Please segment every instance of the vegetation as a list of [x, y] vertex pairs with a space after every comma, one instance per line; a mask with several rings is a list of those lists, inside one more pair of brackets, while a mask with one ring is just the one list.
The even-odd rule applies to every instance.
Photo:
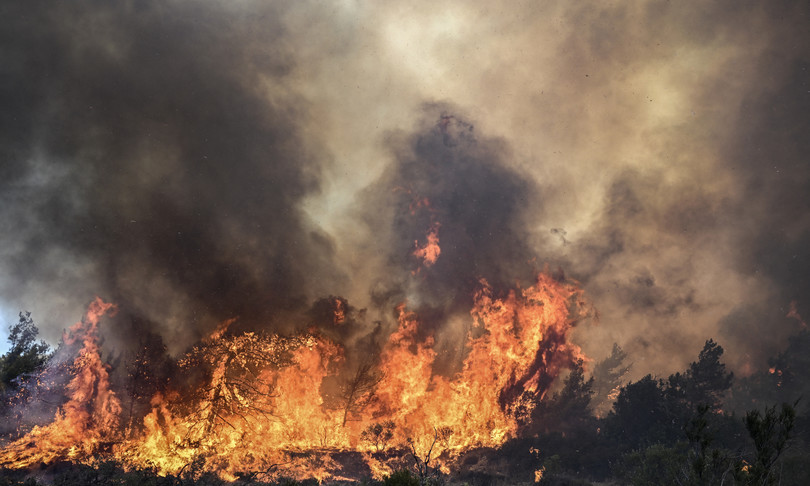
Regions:
[[8, 341], [11, 345], [9, 351], [0, 358], [0, 392], [6, 393], [19, 390], [23, 382], [43, 367], [49, 356], [49, 347], [43, 340], [37, 341], [39, 331], [32, 318], [30, 312], [19, 312], [19, 322], [9, 327]]
[[374, 446], [376, 452], [383, 452], [387, 447], [389, 442], [393, 437], [395, 426], [395, 422], [388, 420], [381, 423], [375, 423], [370, 425], [361, 432], [360, 439]]
[[[618, 346], [589, 373], [582, 360], [575, 363], [557, 391], [530, 405], [521, 433], [498, 449], [468, 451], [456, 458], [436, 457], [434, 446], [448, 439], [454, 430], [438, 426], [431, 437], [402, 444], [391, 443], [398, 425], [391, 421], [370, 424], [359, 438], [374, 449], [376, 458], [394, 465], [392, 473], [378, 482], [369, 478], [363, 484], [416, 486], [430, 484], [507, 484], [536, 482], [545, 485], [584, 485], [602, 481], [625, 485], [793, 485], [810, 484], [810, 409], [805, 398], [810, 390], [809, 367], [810, 334], [805, 329], [790, 339], [785, 350], [768, 361], [769, 370], [738, 380], [724, 367], [722, 346], [710, 338], [685, 370], [665, 377], [647, 375], [633, 382], [622, 382], [630, 367], [627, 354]], [[261, 483], [264, 477], [246, 472], [231, 483], [192, 468], [177, 476], [160, 477], [152, 470], [126, 471], [113, 461], [93, 465], [51, 464], [32, 477], [28, 471], [0, 470], [0, 486], [120, 484], [125, 485], [307, 485], [284, 477]], [[19, 321], [9, 328], [10, 350], [0, 358], [0, 391], [6, 416], [52, 357], [29, 313], [21, 313]], [[134, 354], [119, 364], [127, 424], [131, 426], [133, 417], [145, 414], [144, 401], [166, 386], [168, 367], [163, 346], [144, 342]], [[365, 405], [381, 375], [372, 366], [363, 364], [342, 389], [347, 418]], [[240, 393], [257, 392], [223, 374], [223, 387], [239, 387]], [[439, 465], [452, 461], [451, 476], [440, 472]], [[203, 365], [209, 353], [194, 354]]]
[[[52, 355], [49, 347], [43, 340], [37, 340], [39, 331], [32, 318], [30, 312], [19, 312], [19, 322], [9, 326], [8, 339], [10, 346], [9, 351], [0, 357], [0, 420], [0, 435], [9, 435], [31, 426], [23, 416], [23, 408], [31, 402], [33, 386], [28, 384], [40, 384], [39, 375]], [[36, 415], [36, 410], [31, 411]]]
[[[540, 470], [540, 484], [586, 484], [591, 481], [610, 481], [630, 485], [798, 485], [810, 482], [808, 415], [796, 400], [807, 389], [810, 378], [800, 371], [806, 363], [809, 340], [804, 331], [792, 339], [788, 350], [772, 360], [769, 372], [736, 383], [722, 362], [723, 348], [711, 338], [685, 371], [661, 379], [650, 375], [618, 387], [610, 411], [600, 419], [596, 416], [600, 401], [594, 399], [596, 389], [602, 394], [614, 389], [616, 381], [626, 372], [625, 355], [615, 349], [599, 373], [586, 380], [579, 362], [565, 381], [561, 390], [535, 408], [525, 436], [509, 442], [502, 449], [504, 454], [524, 454], [525, 462], [513, 460], [509, 477], [526, 480]], [[742, 417], [735, 414], [732, 404], [744, 405]], [[600, 383], [596, 377], [607, 377], [608, 383]], [[533, 459], [527, 451], [538, 451]], [[607, 374], [605, 366], [615, 371]]]

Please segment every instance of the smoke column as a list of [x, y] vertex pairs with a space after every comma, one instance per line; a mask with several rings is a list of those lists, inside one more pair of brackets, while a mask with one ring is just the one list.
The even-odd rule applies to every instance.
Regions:
[[801, 3], [727, 2], [704, 4], [640, 1], [615, 6], [561, 2], [495, 7], [486, 2], [332, 3], [241, 2], [74, 2], [59, 5], [11, 4], [0, 6], [0, 303], [7, 309], [30, 310], [51, 343], [97, 294], [115, 303], [137, 323], [116, 330], [123, 338], [147, 331], [159, 333], [175, 354], [232, 316], [247, 328], [289, 330], [322, 298], [339, 295], [351, 304], [365, 333], [400, 301], [408, 301], [449, 343], [465, 330], [463, 307], [481, 277], [498, 289], [529, 281], [545, 265], [579, 281], [601, 315], [599, 326], [578, 326], [575, 337], [590, 357], [602, 358], [616, 341], [634, 357], [638, 374], [682, 369], [709, 336], [722, 343], [730, 367], [741, 374], [759, 367], [799, 325], [789, 311], [808, 316], [808, 250], [810, 246], [809, 169], [810, 47], [807, 6]]

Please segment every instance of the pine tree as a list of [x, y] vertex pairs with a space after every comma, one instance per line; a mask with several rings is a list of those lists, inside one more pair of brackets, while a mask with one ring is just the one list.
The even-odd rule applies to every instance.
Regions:
[[41, 369], [49, 358], [49, 347], [43, 340], [37, 341], [39, 331], [29, 312], [19, 312], [19, 322], [9, 327], [8, 341], [11, 345], [9, 351], [0, 358], [0, 390], [7, 393], [20, 388], [21, 380]]

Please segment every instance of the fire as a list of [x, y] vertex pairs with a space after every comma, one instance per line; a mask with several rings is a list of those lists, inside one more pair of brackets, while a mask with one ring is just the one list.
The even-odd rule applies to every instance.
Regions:
[[441, 253], [441, 249], [439, 245], [439, 238], [438, 233], [441, 225], [437, 222], [434, 222], [426, 235], [427, 241], [425, 245], [420, 247], [416, 241], [415, 244], [416, 248], [412, 254], [422, 261], [428, 267], [436, 263], [437, 260]]
[[[441, 253], [441, 248], [439, 244], [439, 230], [442, 224], [436, 220], [436, 211], [429, 198], [417, 194], [412, 188], [404, 187], [395, 187], [394, 192], [402, 192], [411, 196], [411, 201], [409, 204], [409, 215], [414, 216], [425, 214], [430, 218], [430, 225], [426, 233], [426, 243], [420, 245], [418, 240], [414, 240], [414, 249], [412, 253], [424, 266], [429, 267], [436, 263]], [[412, 272], [416, 274], [418, 270]]]
[[[541, 399], [561, 371], [582, 355], [579, 347], [568, 341], [570, 331], [586, 310], [578, 286], [541, 273], [534, 285], [499, 296], [482, 280], [471, 310], [463, 363], [455, 373], [436, 371], [435, 336], [405, 303], [397, 307], [397, 325], [378, 351], [360, 362], [349, 359], [343, 346], [313, 331], [292, 336], [258, 333], [232, 334], [225, 323], [179, 361], [179, 367], [190, 378], [151, 398], [151, 410], [129, 434], [119, 433], [121, 409], [98, 348], [97, 321], [114, 307], [96, 299], [82, 322], [71, 328], [71, 339], [81, 339], [84, 344], [74, 364], [75, 375], [69, 387], [69, 398], [50, 425], [36, 428], [1, 451], [0, 464], [18, 469], [59, 460], [90, 462], [107, 455], [129, 468], [151, 468], [162, 474], [183, 474], [193, 470], [212, 471], [231, 481], [244, 472], [322, 479], [342, 477], [336, 454], [352, 452], [362, 457], [371, 475], [390, 474], [387, 455], [408, 456], [426, 470], [444, 470], [459, 453], [474, 447], [495, 447], [518, 434], [521, 424], [537, 400]], [[327, 392], [329, 381], [340, 383], [339, 393]], [[343, 322], [345, 309], [341, 306], [339, 320]]]
[[799, 313], [797, 309], [797, 305], [796, 301], [790, 301], [790, 308], [788, 313], [786, 317], [795, 319], [800, 325], [802, 329], [807, 329], [807, 324]]
[[109, 386], [109, 376], [106, 365], [102, 362], [98, 342], [98, 323], [102, 316], [115, 311], [115, 306], [96, 298], [90, 305], [83, 320], [71, 327], [62, 340], [68, 345], [80, 342], [82, 346], [73, 364], [74, 375], [67, 387], [69, 399], [60, 409], [50, 424], [42, 427], [34, 427], [27, 435], [7, 446], [0, 454], [0, 464], [12, 468], [25, 468], [38, 463], [47, 463], [59, 459], [78, 461], [91, 460], [105, 442], [115, 440], [121, 408], [119, 400]]

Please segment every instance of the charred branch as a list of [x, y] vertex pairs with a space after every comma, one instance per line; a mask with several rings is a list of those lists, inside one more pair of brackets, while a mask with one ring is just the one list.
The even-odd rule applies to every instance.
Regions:
[[384, 378], [385, 374], [376, 368], [373, 359], [368, 359], [359, 365], [356, 372], [353, 377], [344, 384], [342, 388], [342, 397], [344, 401], [342, 426], [345, 426], [350, 414], [359, 413], [373, 398], [376, 388]]

